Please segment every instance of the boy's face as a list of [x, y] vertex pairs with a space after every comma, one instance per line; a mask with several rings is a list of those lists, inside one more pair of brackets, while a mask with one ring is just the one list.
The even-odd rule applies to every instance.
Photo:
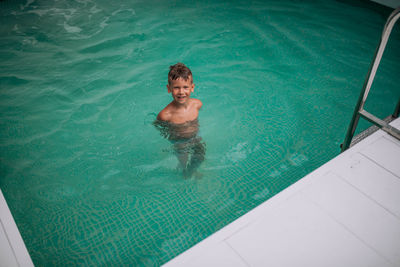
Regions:
[[188, 102], [190, 98], [190, 94], [194, 91], [194, 85], [192, 82], [192, 78], [190, 77], [186, 80], [180, 78], [173, 80], [167, 85], [168, 91], [168, 92], [172, 94], [172, 96], [176, 103], [184, 105]]

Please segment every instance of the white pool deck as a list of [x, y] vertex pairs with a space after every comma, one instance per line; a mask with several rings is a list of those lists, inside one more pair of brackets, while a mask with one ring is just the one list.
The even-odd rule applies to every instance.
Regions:
[[[400, 141], [380, 130], [333, 159], [286, 189], [167, 263], [164, 267], [191, 266], [305, 266], [352, 266], [400, 266]], [[0, 189], [0, 267], [34, 266]], [[400, 129], [400, 118], [390, 124]]]
[[1, 190], [0, 191], [0, 267], [10, 267], [19, 266], [23, 267], [28, 266], [34, 266], [23, 241], [9, 209], [7, 205]]
[[[380, 130], [338, 156], [251, 211], [165, 264], [164, 267], [191, 266], [280, 266], [319, 266], [378, 266], [400, 266], [400, 141]], [[400, 118], [390, 124], [400, 129]]]

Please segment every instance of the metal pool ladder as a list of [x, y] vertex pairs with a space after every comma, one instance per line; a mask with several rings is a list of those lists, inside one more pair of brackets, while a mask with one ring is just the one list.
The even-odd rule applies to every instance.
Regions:
[[[341, 151], [343, 152], [349, 148], [352, 140], [360, 117], [361, 117], [372, 123], [386, 132], [391, 135], [400, 140], [400, 130], [391, 126], [384, 120], [378, 118], [364, 109], [364, 106], [377, 70], [379, 65], [385, 48], [393, 27], [394, 25], [400, 17], [400, 6], [390, 14], [390, 15], [385, 25], [381, 38], [380, 43], [375, 53], [375, 55], [362, 89], [357, 103], [344, 141], [341, 145]], [[391, 116], [392, 118], [396, 118], [399, 116], [400, 104], [400, 97], [394, 112]]]

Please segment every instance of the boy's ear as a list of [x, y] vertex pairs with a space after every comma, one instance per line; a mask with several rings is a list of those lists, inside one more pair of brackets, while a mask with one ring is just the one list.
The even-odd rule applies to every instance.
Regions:
[[195, 85], [196, 84], [192, 83], [192, 87], [191, 92], [194, 92], [194, 89]]
[[167, 86], [168, 92], [168, 93], [172, 93], [171, 92], [169, 85], [170, 84], [165, 85]]

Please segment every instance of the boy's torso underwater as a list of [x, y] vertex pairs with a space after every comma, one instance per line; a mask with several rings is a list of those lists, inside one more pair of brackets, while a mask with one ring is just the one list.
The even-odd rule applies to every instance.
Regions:
[[196, 170], [204, 160], [205, 158], [206, 147], [200, 136], [198, 136], [199, 130], [199, 124], [198, 119], [194, 119], [196, 120], [186, 122], [181, 124], [174, 124], [169, 122], [156, 120], [153, 124], [159, 130], [161, 135], [165, 138], [169, 140], [173, 145], [173, 149], [180, 163], [180, 167], [183, 171], [184, 177], [190, 177]]
[[173, 142], [176, 141], [186, 141], [193, 138], [197, 137], [199, 130], [199, 124], [198, 119], [194, 119], [196, 120], [186, 122], [181, 124], [176, 124], [164, 121], [157, 120], [153, 123], [155, 127], [159, 130], [161, 135], [167, 139]]

